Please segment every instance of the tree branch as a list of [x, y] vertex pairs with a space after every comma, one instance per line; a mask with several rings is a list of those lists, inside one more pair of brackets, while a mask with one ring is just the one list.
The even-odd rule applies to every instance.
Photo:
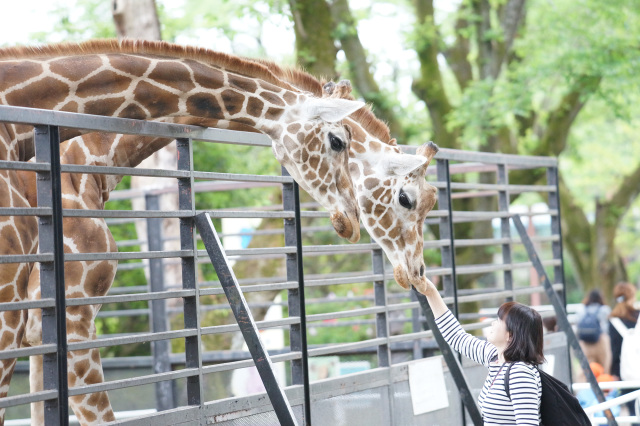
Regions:
[[496, 74], [494, 78], [498, 76], [506, 59], [511, 51], [518, 29], [523, 21], [526, 0], [510, 0], [502, 9], [500, 19], [503, 32], [503, 40], [497, 44], [496, 55]]
[[458, 12], [459, 16], [456, 22], [455, 27], [456, 39], [454, 45], [444, 51], [444, 55], [462, 91], [467, 87], [473, 78], [471, 63], [467, 60], [470, 50], [470, 43], [468, 38], [462, 34], [470, 27], [467, 19], [460, 16], [467, 14], [462, 9]]
[[420, 77], [414, 80], [412, 87], [415, 94], [427, 104], [433, 128], [433, 141], [442, 147], [459, 148], [456, 134], [449, 131], [446, 126], [446, 116], [452, 109], [450, 102], [444, 89], [444, 85], [437, 58], [439, 53], [439, 40], [434, 21], [434, 10], [432, 0], [414, 0], [418, 29], [420, 36], [416, 46], [416, 50], [420, 63]]
[[564, 96], [558, 107], [550, 113], [544, 133], [534, 155], [558, 155], [565, 149], [568, 139], [570, 128], [578, 114], [586, 103], [587, 97], [596, 91], [602, 78], [598, 76], [583, 76], [577, 80], [574, 88]]
[[572, 259], [577, 272], [577, 277], [584, 277], [591, 273], [591, 250], [592, 244], [591, 229], [592, 227], [588, 220], [586, 215], [582, 209], [576, 202], [560, 173], [559, 180], [560, 202], [562, 214], [563, 245], [568, 251]]
[[491, 26], [491, 8], [489, 0], [473, 0], [472, 5], [473, 11], [476, 16], [476, 38], [478, 53], [478, 63], [481, 80], [497, 75], [497, 68], [494, 53], [495, 55], [492, 39], [490, 36]]
[[619, 222], [629, 209], [631, 205], [640, 194], [640, 162], [634, 171], [625, 177], [614, 194], [609, 201], [608, 204], [615, 207], [615, 211], [611, 213], [616, 217]]
[[362, 95], [365, 100], [373, 105], [377, 117], [387, 122], [392, 136], [403, 142], [405, 137], [405, 132], [386, 96], [380, 93], [380, 89], [371, 72], [371, 66], [368, 60], [367, 55], [358, 35], [356, 22], [349, 8], [348, 0], [334, 0], [330, 5], [336, 35], [347, 58], [351, 74], [354, 79], [353, 84], [357, 91]]

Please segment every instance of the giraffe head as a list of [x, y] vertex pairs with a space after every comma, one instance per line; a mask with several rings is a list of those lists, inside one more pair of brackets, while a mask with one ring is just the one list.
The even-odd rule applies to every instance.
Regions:
[[368, 231], [374, 235], [388, 257], [393, 267], [395, 281], [407, 290], [413, 285], [419, 290], [425, 290], [427, 283], [423, 254], [423, 224], [428, 213], [435, 206], [437, 189], [425, 181], [426, 170], [430, 161], [438, 151], [438, 147], [431, 141], [418, 148], [416, 155], [411, 155], [398, 152], [386, 156], [381, 167], [386, 168], [390, 178], [384, 181], [379, 181], [379, 186], [371, 193], [374, 200], [363, 200], [363, 204], [371, 207], [362, 210], [363, 219]]
[[364, 106], [364, 102], [342, 99], [321, 98], [300, 94], [297, 103], [286, 109], [280, 121], [282, 132], [269, 132], [273, 142], [272, 146], [276, 158], [307, 193], [329, 211], [332, 224], [339, 235], [354, 243], [360, 239], [359, 209], [356, 200], [353, 183], [350, 177], [348, 159], [352, 135], [350, 127], [343, 123], [343, 119]]
[[[426, 143], [418, 149], [416, 155], [402, 153], [397, 147], [394, 139], [390, 139], [386, 125], [384, 132], [372, 130], [381, 125], [370, 113], [360, 112], [351, 116], [353, 131], [352, 151], [350, 159], [350, 172], [356, 186], [356, 192], [363, 224], [371, 236], [384, 250], [394, 269], [394, 278], [403, 288], [408, 289], [413, 285], [420, 290], [426, 289], [427, 281], [423, 253], [423, 224], [428, 213], [435, 206], [437, 189], [425, 181], [428, 164], [438, 151], [438, 147], [432, 142]], [[322, 87], [326, 97], [350, 98], [351, 86], [347, 80], [336, 84], [329, 82]]]

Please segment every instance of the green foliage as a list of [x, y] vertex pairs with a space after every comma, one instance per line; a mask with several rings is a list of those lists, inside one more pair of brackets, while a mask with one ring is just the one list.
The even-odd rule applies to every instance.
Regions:
[[53, 33], [39, 31], [32, 34], [33, 40], [38, 42], [61, 41], [81, 41], [93, 38], [107, 38], [116, 37], [116, 32], [110, 8], [112, 3], [109, 1], [85, 0], [77, 0], [72, 7], [59, 5], [52, 11], [52, 18], [56, 23], [54, 27]]

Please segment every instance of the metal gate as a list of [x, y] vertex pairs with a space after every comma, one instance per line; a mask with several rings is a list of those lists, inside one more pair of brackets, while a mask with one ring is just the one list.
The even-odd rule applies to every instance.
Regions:
[[[0, 263], [41, 262], [43, 300], [0, 304], [0, 310], [44, 309], [43, 346], [0, 352], [0, 360], [45, 355], [45, 370], [44, 391], [33, 394], [13, 389], [0, 403], [9, 418], [27, 417], [10, 413], [35, 401], [45, 401], [48, 425], [68, 423], [67, 397], [108, 390], [116, 412], [122, 414], [117, 424], [187, 424], [270, 425], [282, 422], [273, 407], [285, 407], [294, 423], [319, 425], [462, 424], [465, 416], [454, 378], [444, 364], [442, 369], [449, 406], [415, 415], [410, 384], [411, 365], [439, 353], [415, 295], [398, 287], [381, 249], [365, 233], [360, 243], [352, 245], [338, 239], [329, 225], [328, 215], [313, 202], [300, 201], [294, 181], [288, 176], [239, 174], [229, 170], [194, 170], [194, 151], [203, 143], [225, 144], [230, 147], [250, 146], [270, 150], [270, 140], [259, 134], [1, 106], [0, 121], [36, 125], [36, 163], [0, 161], [0, 169], [22, 169], [39, 173], [38, 207], [31, 209], [2, 208], [0, 216], [31, 215], [39, 217], [40, 255], [0, 257]], [[555, 290], [565, 295], [556, 159], [441, 149], [427, 179], [439, 189], [438, 206], [426, 219], [424, 248], [428, 263], [427, 276], [440, 280], [445, 300], [470, 333], [482, 329], [492, 310], [508, 299], [548, 305], [543, 286], [531, 280], [533, 266], [509, 222], [514, 210], [525, 217]], [[215, 280], [202, 279], [202, 268], [211, 268], [209, 258], [195, 229], [195, 218], [206, 214], [217, 227], [223, 219], [280, 221], [280, 227], [237, 231], [240, 236], [282, 238], [280, 247], [255, 246], [224, 250], [226, 257], [237, 264], [251, 260], [277, 262], [268, 275], [235, 279], [244, 296], [277, 291], [283, 302], [253, 302], [247, 297], [250, 311], [280, 305], [282, 318], [255, 321], [259, 330], [281, 330], [285, 345], [268, 351], [267, 361], [281, 370], [263, 389], [231, 390], [229, 375], [243, 370], [246, 383], [255, 382], [252, 366], [261, 365], [248, 348], [211, 349], [206, 340], [243, 330], [236, 324], [209, 323], [208, 313], [230, 312], [219, 270]], [[57, 127], [170, 137], [177, 140], [178, 160], [175, 170], [63, 165], [57, 163]], [[166, 190], [147, 193], [148, 210], [61, 210], [59, 194], [59, 173], [85, 173], [144, 175], [178, 180], [173, 191], [179, 193], [179, 211], [160, 211], [153, 200]], [[149, 222], [149, 250], [121, 249], [120, 253], [62, 254], [62, 216], [107, 218], [111, 228], [139, 219]], [[145, 287], [113, 287], [108, 297], [64, 299], [63, 262], [112, 259], [119, 260], [118, 274], [150, 263], [150, 284]], [[130, 367], [131, 377], [108, 380], [100, 384], [69, 388], [66, 382], [66, 351], [93, 348], [108, 348], [154, 341], [149, 356], [117, 357], [119, 365]], [[66, 344], [62, 314], [66, 306], [103, 303], [102, 318], [114, 318], [129, 315], [150, 322], [148, 331], [100, 336], [96, 341]], [[207, 191], [242, 191], [249, 187], [267, 187], [282, 186], [282, 201], [222, 210], [199, 210], [197, 196]], [[545, 352], [555, 357], [555, 374], [570, 382], [570, 366], [567, 342], [563, 333], [546, 334]], [[157, 221], [168, 218], [180, 222], [180, 249], [167, 251]], [[485, 211], [455, 210], [454, 201], [478, 197], [494, 198], [493, 208]], [[472, 396], [476, 398], [486, 373], [463, 360], [462, 364]], [[483, 238], [456, 239], [456, 229], [480, 221], [493, 231]], [[469, 248], [491, 252], [491, 262], [467, 265], [458, 253]], [[547, 182], [536, 185], [510, 185], [510, 173], [537, 173]], [[162, 274], [168, 264], [180, 265], [181, 283], [163, 283]], [[526, 193], [538, 201], [531, 211], [512, 203], [513, 196]], [[469, 275], [480, 277], [481, 289], [459, 289], [457, 279]], [[112, 304], [147, 303], [147, 308], [109, 309]], [[476, 304], [473, 313], [459, 307], [464, 304]], [[270, 390], [283, 396], [272, 404]], [[131, 407], [135, 399], [146, 400], [143, 406]], [[342, 296], [338, 290], [348, 286], [353, 290]], [[554, 314], [550, 308], [541, 312], [544, 318]], [[135, 365], [150, 367], [135, 373]], [[415, 147], [404, 146], [405, 151], [415, 153]], [[491, 183], [479, 176], [494, 176]], [[104, 367], [115, 361], [106, 357]], [[127, 198], [121, 192], [111, 198]], [[221, 240], [230, 235], [218, 231]], [[329, 263], [335, 270], [322, 269]]]

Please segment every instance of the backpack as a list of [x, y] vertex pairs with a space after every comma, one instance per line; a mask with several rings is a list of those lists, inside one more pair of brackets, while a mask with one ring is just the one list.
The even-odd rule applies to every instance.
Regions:
[[587, 343], [597, 343], [602, 332], [602, 329], [598, 314], [600, 306], [587, 306], [585, 309], [585, 314], [577, 325], [577, 335], [579, 339]]
[[[541, 421], [540, 425], [567, 426], [592, 426], [591, 422], [578, 400], [564, 383], [543, 371], [538, 369], [540, 375], [542, 390], [540, 407]], [[507, 368], [504, 379], [506, 395], [511, 399], [509, 387], [509, 380], [510, 370], [514, 363]]]
[[640, 359], [640, 334], [636, 329], [632, 328], [628, 329], [622, 321], [618, 317], [613, 317], [609, 320], [623, 338], [622, 343], [620, 357], [620, 378], [625, 381], [632, 380], [640, 380], [640, 369], [637, 365], [637, 360]]

